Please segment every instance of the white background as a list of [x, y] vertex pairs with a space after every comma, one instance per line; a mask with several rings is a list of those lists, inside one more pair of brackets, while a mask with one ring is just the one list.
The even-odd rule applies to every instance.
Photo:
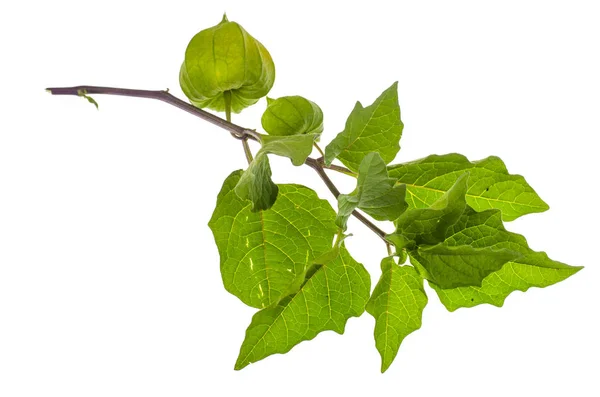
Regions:
[[[283, 396], [332, 395], [561, 396], [598, 396], [599, 357], [598, 174], [597, 136], [600, 132], [599, 11], [596, 1], [363, 1], [359, 2], [159, 1], [104, 1], [14, 1], [0, 6], [0, 335], [0, 396]], [[97, 95], [100, 111], [78, 97], [51, 97], [43, 88], [84, 84], [170, 90], [179, 97], [178, 72], [188, 40], [197, 32], [219, 22], [224, 10], [264, 44], [274, 57], [278, 76], [271, 97], [300, 94], [318, 103], [326, 113], [324, 144], [340, 131], [356, 99], [366, 105], [397, 79], [405, 129], [398, 161], [408, 161], [434, 153], [460, 152], [474, 160], [494, 154], [504, 159], [510, 172], [522, 174], [552, 208], [547, 213], [526, 216], [508, 225], [508, 229], [526, 235], [533, 249], [544, 250], [554, 259], [587, 268], [557, 286], [510, 295], [503, 308], [484, 306], [447, 313], [431, 290], [421, 329], [406, 339], [392, 367], [382, 376], [372, 334], [374, 320], [367, 315], [349, 320], [345, 336], [327, 332], [294, 348], [289, 354], [272, 356], [237, 373], [232, 368], [253, 312], [222, 288], [217, 251], [207, 224], [223, 179], [245, 162], [240, 145], [221, 130], [165, 104], [155, 101]], [[385, 247], [362, 224], [352, 221], [349, 250], [372, 273], [375, 285]], [[305, 183], [326, 199], [332, 197], [309, 167], [293, 168], [287, 160], [273, 160], [275, 181]], [[262, 101], [233, 119], [246, 127], [257, 127], [266, 102]], [[352, 180], [335, 177], [342, 190], [352, 190]]]

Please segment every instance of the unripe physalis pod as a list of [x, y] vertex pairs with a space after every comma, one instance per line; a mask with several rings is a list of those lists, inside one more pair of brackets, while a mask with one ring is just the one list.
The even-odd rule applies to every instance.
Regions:
[[300, 96], [287, 96], [276, 99], [267, 98], [268, 106], [262, 116], [261, 121], [263, 128], [268, 134], [279, 136], [305, 134], [320, 134], [323, 130], [323, 114], [321, 108], [315, 103]]
[[231, 111], [238, 113], [245, 108], [255, 103], [269, 92], [273, 85], [275, 76], [275, 67], [272, 59], [265, 47], [236, 22], [230, 22], [224, 14], [222, 21], [217, 25], [201, 31], [193, 37], [187, 47], [185, 54], [185, 59], [180, 70], [180, 84], [183, 91], [190, 100], [192, 104], [200, 108], [207, 108], [217, 111], [226, 111], [226, 101], [230, 99]]

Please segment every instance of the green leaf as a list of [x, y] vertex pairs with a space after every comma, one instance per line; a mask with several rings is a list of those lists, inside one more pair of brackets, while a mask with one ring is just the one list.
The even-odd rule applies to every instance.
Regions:
[[267, 210], [276, 202], [278, 191], [277, 185], [273, 183], [271, 176], [272, 174], [267, 154], [270, 153], [290, 158], [294, 165], [298, 166], [303, 164], [312, 151], [315, 135], [309, 133], [308, 135], [286, 136], [269, 136], [265, 135], [261, 137], [262, 146], [244, 174], [235, 189], [240, 198], [252, 201], [253, 205], [252, 211]]
[[396, 222], [397, 230], [392, 234], [385, 237], [395, 245], [397, 249], [408, 248], [411, 259], [416, 259], [427, 272], [426, 278], [442, 288], [453, 288], [465, 286], [481, 286], [482, 280], [491, 273], [501, 269], [505, 263], [523, 255], [522, 251], [512, 246], [498, 246], [495, 240], [485, 239], [479, 246], [463, 239], [455, 239], [451, 237], [469, 228], [470, 222], [476, 212], [467, 206], [465, 199], [468, 183], [468, 173], [463, 173], [458, 179], [443, 195], [428, 208], [407, 210]]
[[273, 354], [287, 352], [300, 342], [312, 339], [322, 331], [332, 330], [340, 334], [344, 332], [346, 322], [349, 318], [361, 315], [369, 298], [370, 286], [369, 274], [362, 265], [354, 260], [342, 244], [338, 257], [333, 261], [314, 268], [312, 272], [306, 275], [306, 280], [298, 292], [285, 298], [275, 305], [261, 310], [255, 314], [248, 329], [235, 366], [236, 371]]
[[336, 221], [339, 227], [345, 229], [347, 221], [353, 211], [358, 207], [377, 220], [395, 220], [402, 214], [407, 207], [405, 200], [406, 187], [404, 185], [394, 186], [395, 180], [388, 177], [386, 164], [378, 153], [373, 152], [366, 155], [359, 166], [356, 189], [351, 194], [341, 194], [338, 198], [338, 217]]
[[531, 287], [543, 288], [562, 281], [581, 270], [584, 267], [575, 267], [551, 260], [544, 252], [533, 252], [514, 261], [507, 262], [499, 271], [492, 273], [483, 280], [481, 287], [470, 286], [451, 289], [442, 289], [433, 283], [429, 283], [437, 293], [441, 301], [450, 312], [462, 307], [471, 307], [485, 303], [501, 307], [509, 294], [515, 291], [526, 291]]
[[299, 166], [305, 163], [307, 157], [311, 154], [314, 142], [317, 135], [313, 134], [306, 134], [304, 135], [276, 136], [263, 135], [261, 138], [262, 142], [262, 146], [257, 155], [257, 156], [263, 153], [270, 153], [289, 158], [295, 166]]
[[261, 98], [267, 95], [274, 83], [275, 75], [275, 69], [273, 61], [269, 53], [264, 46], [236, 22], [230, 22], [225, 15], [223, 20], [218, 24], [210, 28], [203, 30], [194, 36], [186, 48], [185, 58], [180, 70], [180, 84], [183, 91], [190, 100], [192, 104], [200, 108], [208, 108], [218, 111], [225, 111], [225, 92], [231, 92], [231, 109], [236, 113], [255, 103]]
[[467, 245], [451, 246], [442, 243], [425, 248], [421, 247], [409, 253], [411, 260], [415, 259], [427, 270], [428, 279], [436, 284], [441, 288], [454, 288], [464, 286], [481, 286], [482, 280], [490, 274], [502, 268], [504, 264], [523, 255], [517, 252], [507, 249], [496, 249], [491, 247], [475, 248]]
[[249, 165], [247, 170], [243, 173], [236, 186], [235, 191], [240, 198], [244, 200], [250, 200], [252, 203], [252, 212], [270, 209], [276, 200], [278, 195], [278, 187], [273, 182], [271, 178], [271, 170], [268, 158], [266, 154], [258, 154]]
[[241, 177], [243, 171], [235, 171], [225, 181], [217, 199], [217, 204], [209, 224], [219, 251], [221, 272], [224, 285], [228, 291], [250, 306], [262, 308], [277, 302], [289, 293], [289, 289], [299, 276], [303, 278], [306, 268], [317, 258], [331, 250], [333, 238], [338, 229], [335, 225], [335, 213], [328, 201], [319, 199], [314, 191], [300, 185], [284, 184], [279, 186], [279, 198], [269, 211], [251, 212], [251, 201], [240, 199], [234, 189]]
[[582, 267], [574, 267], [552, 260], [544, 253], [531, 250], [523, 236], [507, 231], [502, 224], [500, 210], [489, 210], [477, 213], [469, 207], [459, 221], [448, 230], [447, 237], [444, 242], [445, 246], [468, 245], [475, 248], [490, 247], [494, 249], [508, 249], [522, 254], [522, 256], [507, 262], [501, 269], [488, 275], [483, 280], [481, 286], [471, 286], [448, 289], [444, 289], [434, 283], [429, 284], [435, 289], [443, 304], [451, 311], [455, 310], [460, 307], [470, 307], [485, 303], [497, 306], [502, 306], [506, 297], [515, 290], [524, 291], [531, 287], [545, 287], [556, 283], [565, 279], [579, 271]]
[[407, 184], [407, 201], [412, 208], [426, 208], [435, 202], [454, 184], [458, 177], [466, 171], [470, 173], [470, 183], [466, 197], [467, 203], [477, 211], [496, 208], [502, 210], [503, 221], [510, 221], [526, 214], [546, 211], [549, 207], [537, 194], [525, 180], [522, 176], [509, 174], [506, 167], [500, 158], [492, 156], [479, 161], [471, 162], [465, 157], [459, 154], [448, 154], [444, 155], [432, 155], [422, 159], [403, 164], [389, 166], [389, 175], [397, 180], [397, 184]]
[[366, 307], [367, 312], [373, 316], [376, 321], [374, 334], [377, 348], [382, 358], [381, 373], [385, 372], [393, 361], [397, 354], [401, 344], [405, 337], [421, 327], [422, 312], [428, 301], [423, 285], [423, 280], [417, 271], [412, 266], [400, 266], [395, 263], [392, 257], [387, 257], [381, 262], [382, 274]]
[[408, 209], [395, 221], [396, 227], [396, 232], [388, 235], [385, 237], [394, 244], [398, 250], [408, 246], [410, 248], [415, 245], [430, 244], [435, 244], [442, 241], [445, 237], [447, 229], [451, 226], [458, 220], [465, 210], [466, 206], [465, 193], [467, 189], [469, 176], [468, 173], [463, 173], [447, 191], [427, 208], [417, 209]]
[[315, 103], [300, 96], [287, 96], [274, 99], [268, 98], [268, 105], [260, 120], [264, 130], [271, 135], [281, 136], [285, 136], [301, 134], [321, 134], [323, 130], [323, 113], [320, 107]]
[[97, 102], [91, 97], [87, 95], [87, 91], [85, 90], [77, 90], [78, 96], [80, 96], [86, 99], [87, 101], [95, 106], [97, 110], [99, 110], [99, 106]]
[[346, 122], [345, 129], [335, 137], [325, 150], [325, 162], [329, 165], [336, 157], [351, 170], [357, 171], [362, 160], [369, 152], [378, 152], [386, 164], [392, 161], [400, 149], [399, 143], [404, 125], [400, 119], [400, 110], [398, 102], [397, 81], [378, 97], [373, 104], [365, 108], [358, 101]]

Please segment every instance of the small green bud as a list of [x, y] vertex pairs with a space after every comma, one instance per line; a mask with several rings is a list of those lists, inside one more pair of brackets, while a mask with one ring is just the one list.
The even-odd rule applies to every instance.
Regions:
[[323, 130], [323, 114], [321, 108], [313, 102], [299, 96], [286, 96], [274, 100], [267, 97], [268, 106], [262, 116], [261, 122], [264, 130], [271, 135], [283, 136], [286, 135], [311, 134], [320, 134]]
[[225, 111], [225, 106], [224, 92], [231, 91], [231, 110], [236, 113], [255, 103], [269, 92], [273, 85], [275, 76], [275, 67], [272, 59], [265, 47], [236, 22], [230, 22], [224, 14], [223, 20], [216, 26], [203, 30], [194, 36], [186, 48], [185, 59], [180, 70], [180, 84], [183, 91], [190, 100], [192, 104], [200, 108], [207, 108], [217, 111]]

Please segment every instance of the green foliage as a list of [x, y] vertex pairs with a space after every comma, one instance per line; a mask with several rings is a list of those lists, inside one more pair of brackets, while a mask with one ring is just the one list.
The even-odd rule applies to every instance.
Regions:
[[234, 190], [240, 198], [252, 201], [252, 211], [255, 212], [269, 209], [274, 204], [278, 194], [278, 186], [274, 184], [271, 178], [272, 174], [268, 157], [265, 153], [259, 153], [253, 160], [246, 171], [239, 180]]
[[184, 61], [181, 67], [179, 79], [182, 90], [194, 105], [200, 108], [207, 108], [219, 111], [226, 111], [225, 92], [229, 92], [231, 99], [231, 110], [236, 113], [253, 104], [268, 93], [274, 84], [275, 74], [275, 69], [273, 61], [267, 49], [236, 22], [230, 22], [224, 14], [222, 21], [215, 26], [201, 31], [192, 38], [187, 47]]
[[240, 198], [252, 201], [252, 211], [268, 210], [274, 204], [278, 194], [278, 187], [273, 182], [271, 178], [272, 174], [269, 161], [267, 154], [274, 154], [285, 157], [288, 157], [295, 166], [303, 165], [312, 150], [316, 134], [308, 134], [306, 135], [280, 136], [271, 136], [265, 135], [261, 136], [261, 147], [256, 156], [249, 165], [246, 171], [241, 177], [235, 189]]
[[392, 257], [387, 257], [382, 260], [381, 265], [382, 274], [378, 283], [374, 289], [366, 308], [367, 312], [375, 318], [376, 322], [374, 333], [377, 348], [382, 358], [381, 372], [385, 372], [389, 367], [396, 356], [400, 346], [405, 337], [421, 327], [422, 312], [428, 301], [423, 285], [423, 279], [412, 266], [400, 266], [395, 263]]
[[[323, 112], [316, 104], [296, 95], [269, 101], [260, 123], [269, 135], [228, 124], [232, 112], [238, 112], [267, 95], [274, 82], [275, 68], [268, 51], [239, 25], [224, 18], [218, 25], [201, 31], [189, 43], [180, 72], [181, 87], [194, 106], [226, 112], [227, 121], [199, 111], [197, 115], [223, 127], [242, 140], [249, 165], [245, 171], [235, 171], [224, 181], [210, 223], [220, 258], [220, 269], [225, 289], [251, 307], [258, 309], [246, 332], [235, 367], [239, 369], [274, 354], [288, 352], [298, 344], [328, 330], [343, 333], [348, 319], [368, 311], [375, 319], [375, 345], [380, 354], [382, 372], [389, 368], [406, 336], [420, 328], [423, 311], [428, 299], [423, 286], [425, 279], [449, 311], [486, 303], [501, 307], [509, 294], [533, 287], [545, 287], [564, 280], [582, 269], [550, 259], [545, 253], [531, 250], [523, 236], [507, 231], [503, 223], [530, 213], [547, 211], [548, 207], [521, 175], [510, 174], [498, 156], [472, 162], [460, 154], [435, 155], [403, 164], [390, 164], [399, 152], [402, 127], [396, 82], [365, 108], [358, 101], [347, 119], [344, 130], [331, 140], [321, 158], [309, 158], [314, 147], [323, 154], [317, 143], [323, 131]], [[352, 214], [383, 239], [380, 253], [373, 247], [374, 261], [381, 260], [382, 274], [372, 293], [369, 272], [351, 256], [345, 245], [347, 222]], [[338, 213], [309, 187], [293, 184], [274, 184], [268, 155], [287, 156], [296, 167], [306, 163], [314, 169], [337, 199]], [[326, 169], [357, 177], [354, 191], [340, 193], [327, 175]], [[396, 229], [387, 235], [360, 212], [389, 225]], [[262, 145], [252, 160], [248, 137]], [[76, 94], [96, 103], [81, 89]], [[95, 87], [95, 93], [102, 93], [102, 87]]]
[[262, 136], [262, 146], [258, 153], [270, 153], [289, 158], [295, 166], [299, 166], [303, 164], [311, 153], [313, 148], [313, 144], [317, 136], [314, 134], [307, 134], [305, 135], [275, 136], [270, 136], [268, 135]]
[[323, 130], [323, 113], [320, 107], [315, 103], [300, 96], [288, 96], [275, 99], [267, 98], [268, 105], [261, 119], [261, 123], [264, 130], [271, 135], [284, 136], [302, 134], [320, 134]]
[[412, 208], [427, 208], [443, 195], [455, 182], [459, 176], [468, 171], [472, 181], [466, 194], [466, 201], [472, 208], [478, 211], [495, 208], [502, 210], [502, 220], [510, 221], [526, 214], [546, 211], [549, 207], [535, 192], [522, 176], [509, 174], [506, 167], [500, 158], [493, 156], [479, 161], [471, 162], [464, 156], [455, 153], [443, 155], [434, 155], [412, 162], [390, 166], [389, 171], [390, 176], [396, 179], [398, 184], [406, 185], [408, 194], [407, 201]]
[[359, 208], [377, 220], [383, 221], [388, 220], [395, 220], [404, 212], [407, 207], [405, 200], [406, 187], [404, 185], [394, 186], [396, 180], [389, 178], [385, 162], [377, 152], [368, 153], [363, 159], [359, 167], [356, 190], [349, 194], [343, 194], [338, 197], [338, 202], [339, 208], [336, 222], [341, 228], [345, 229], [347, 220], [355, 209]]
[[545, 253], [533, 252], [505, 264], [502, 268], [483, 279], [481, 287], [472, 286], [449, 289], [443, 289], [430, 282], [430, 286], [436, 290], [441, 301], [450, 312], [462, 307], [468, 308], [485, 303], [501, 307], [509, 294], [515, 291], [525, 291], [532, 287], [543, 288], [562, 281], [584, 268], [571, 266], [550, 259]]
[[516, 257], [508, 262], [500, 269], [483, 278], [481, 284], [450, 289], [442, 289], [439, 283], [431, 282], [431, 286], [435, 289], [444, 305], [452, 311], [460, 307], [470, 307], [484, 303], [502, 306], [506, 297], [515, 290], [525, 291], [530, 287], [545, 287], [561, 281], [580, 270], [582, 267], [574, 267], [552, 260], [544, 253], [531, 250], [523, 236], [507, 231], [502, 223], [500, 210], [486, 210], [479, 213], [468, 207], [462, 217], [448, 230], [445, 240], [442, 245], [447, 247], [460, 246], [468, 246], [476, 249], [487, 248], [497, 250], [509, 250], [515, 253]]
[[372, 152], [378, 153], [387, 165], [394, 159], [400, 148], [399, 143], [404, 125], [400, 119], [400, 110], [398, 102], [397, 81], [378, 97], [373, 104], [365, 108], [358, 101], [346, 122], [345, 129], [335, 137], [325, 150], [325, 160], [328, 165], [336, 158], [353, 171], [357, 171], [362, 159], [368, 154]]
[[[242, 274], [237, 290], [226, 281], [226, 288], [248, 304], [263, 309], [255, 315], [247, 332], [235, 368], [239, 369], [275, 353], [285, 353], [302, 341], [311, 339], [324, 329], [342, 332], [348, 317], [359, 316], [365, 308], [375, 319], [375, 342], [382, 359], [382, 373], [389, 368], [406, 336], [421, 327], [421, 314], [427, 302], [423, 281], [427, 280], [449, 311], [485, 303], [500, 306], [511, 292], [536, 287], [544, 287], [563, 280], [582, 269], [551, 260], [545, 253], [532, 251], [522, 236], [507, 231], [502, 222], [530, 213], [545, 211], [548, 207], [522, 176], [509, 174], [503, 162], [496, 156], [472, 163], [460, 154], [436, 155], [408, 163], [388, 165], [398, 152], [402, 126], [397, 98], [397, 84], [393, 83], [372, 105], [364, 108], [358, 103], [349, 117], [344, 130], [327, 145], [323, 162], [326, 166], [338, 158], [357, 179], [354, 191], [338, 195], [338, 215], [330, 210], [314, 218], [294, 217], [293, 229], [281, 223], [276, 236], [294, 236], [293, 230], [316, 230], [316, 220], [327, 221], [326, 236], [310, 236], [322, 243], [303, 259], [288, 241], [277, 246], [277, 250], [263, 251], [262, 261], [276, 260], [267, 267], [288, 272], [272, 285], [270, 297], [257, 296], [256, 289], [268, 278], [260, 271], [253, 280], [246, 266], [228, 258], [235, 254], [247, 261], [255, 258], [246, 252], [272, 246], [263, 239], [244, 248], [228, 236], [233, 233], [238, 236], [252, 235], [243, 229], [244, 221], [236, 226], [229, 220], [241, 218], [218, 203], [216, 213], [227, 213], [224, 226], [211, 225], [220, 249], [223, 278], [232, 277], [231, 270], [225, 270], [224, 262]], [[347, 227], [347, 222], [354, 210], [362, 210], [377, 221], [393, 221], [396, 230], [384, 237], [399, 259], [398, 265], [390, 255], [383, 259], [381, 278], [369, 298], [369, 278], [362, 266], [353, 261], [344, 247], [337, 253], [331, 242], [337, 226], [338, 234]], [[289, 157], [296, 166], [306, 161], [317, 135], [297, 128], [290, 135], [262, 136], [262, 147], [246, 172], [234, 174], [238, 185], [249, 175], [247, 185], [256, 187], [256, 197], [267, 197], [271, 171], [256, 173], [254, 163], [268, 153]], [[316, 210], [305, 207], [319, 201], [312, 192], [313, 198], [285, 207], [291, 213], [314, 214]], [[229, 194], [236, 206], [251, 214], [249, 196]], [[279, 210], [280, 201], [290, 200], [282, 194], [285, 185], [280, 185], [280, 193], [271, 210], [258, 212], [265, 217]], [[272, 112], [262, 117], [277, 122]], [[227, 249], [221, 241], [236, 245]], [[289, 254], [291, 262], [282, 259]], [[410, 264], [402, 265], [409, 258]]]
[[407, 247], [412, 248], [428, 244], [435, 244], [443, 240], [447, 228], [451, 225], [459, 218], [466, 208], [465, 193], [468, 187], [468, 174], [466, 173], [460, 176], [453, 186], [449, 189], [437, 200], [432, 205], [427, 208], [419, 209], [410, 209], [403, 213], [399, 218], [395, 220], [396, 232], [387, 236], [387, 239], [396, 245], [397, 249], [401, 249]]
[[253, 307], [262, 308], [278, 302], [297, 278], [302, 276], [305, 269], [313, 260], [330, 251], [332, 242], [337, 230], [335, 223], [335, 212], [327, 201], [319, 199], [314, 191], [299, 185], [279, 185], [279, 195], [277, 201], [269, 211], [252, 212], [252, 203], [238, 196], [236, 187], [243, 176], [248, 173], [239, 170], [232, 173], [225, 181], [217, 199], [217, 204], [209, 224], [214, 235], [221, 259], [221, 273], [225, 288], [245, 303]]
[[312, 339], [320, 332], [330, 329], [342, 335], [348, 318], [362, 315], [369, 297], [370, 287], [370, 276], [363, 266], [352, 258], [346, 249], [342, 246], [337, 257], [331, 261], [312, 268], [312, 272], [308, 273], [304, 282], [296, 292], [286, 297], [272, 307], [266, 308], [255, 314], [246, 333], [235, 368], [239, 369], [273, 354], [287, 352], [294, 346], [303, 341]]

